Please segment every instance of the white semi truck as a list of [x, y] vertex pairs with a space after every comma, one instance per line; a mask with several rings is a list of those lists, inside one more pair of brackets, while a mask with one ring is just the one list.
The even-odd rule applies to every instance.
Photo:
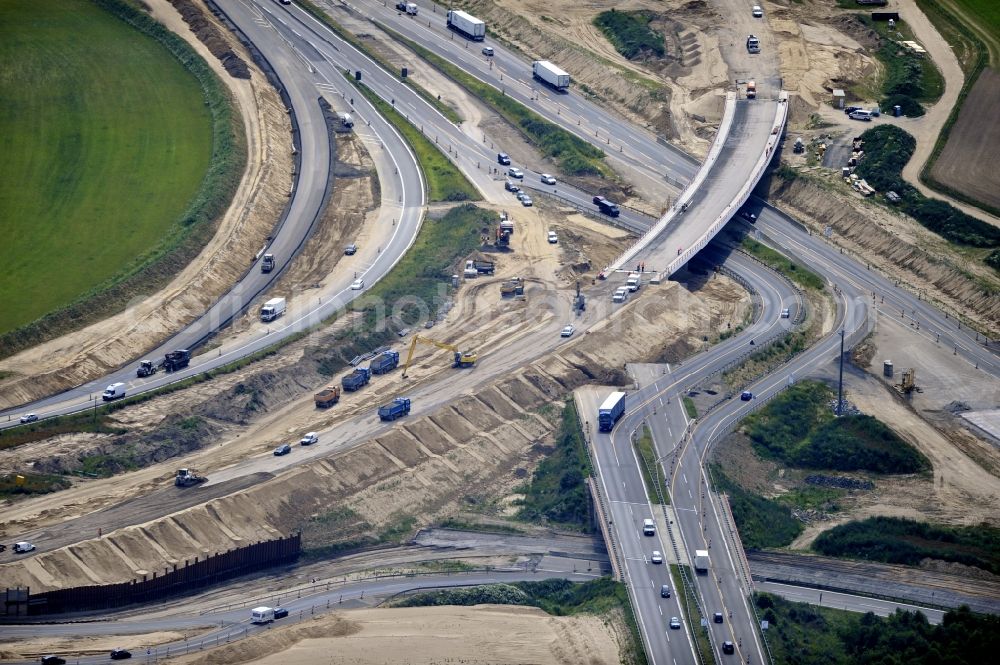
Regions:
[[447, 27], [452, 30], [456, 31], [475, 41], [482, 41], [485, 37], [486, 26], [483, 21], [461, 10], [449, 10], [447, 13]]
[[560, 91], [566, 91], [570, 84], [570, 75], [549, 61], [533, 61], [533, 77], [543, 82]]
[[286, 300], [282, 297], [269, 299], [262, 307], [260, 311], [260, 317], [262, 322], [269, 322], [274, 320], [283, 315], [286, 309]]

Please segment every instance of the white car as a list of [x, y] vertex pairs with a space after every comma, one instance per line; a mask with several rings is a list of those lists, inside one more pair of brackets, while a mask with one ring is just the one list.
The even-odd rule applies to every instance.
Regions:
[[518, 168], [514, 167], [510, 167], [508, 171], [508, 176], [519, 179], [523, 179], [524, 175], [523, 171]]
[[681, 625], [680, 620], [676, 617], [671, 617], [669, 623], [669, 627], [672, 629], [680, 629]]
[[556, 185], [556, 179], [551, 175], [546, 173], [542, 173], [540, 177], [541, 183], [548, 185]]
[[575, 332], [575, 328], [572, 324], [565, 326], [560, 332], [561, 337], [568, 337], [572, 336]]
[[663, 564], [663, 559], [662, 555], [660, 551], [653, 551], [650, 560], [652, 564]]
[[38, 420], [38, 416], [33, 413], [23, 415], [20, 419], [20, 423], [24, 424], [34, 422]]
[[558, 243], [558, 239], [557, 234], [553, 231], [549, 231], [547, 235], [547, 239], [550, 244], [554, 244]]
[[761, 7], [755, 4], [752, 8], [752, 16], [755, 18], [763, 18], [763, 11]]
[[318, 442], [318, 434], [315, 432], [308, 432], [300, 441], [300, 445], [307, 446]]
[[522, 206], [526, 207], [530, 207], [533, 205], [533, 201], [530, 196], [525, 194], [520, 200], [522, 204]]
[[494, 55], [494, 51], [493, 47], [486, 46], [482, 48], [482, 54], [489, 57]]
[[363, 278], [358, 278], [351, 284], [350, 288], [353, 290], [361, 290], [364, 286], [364, 282]]

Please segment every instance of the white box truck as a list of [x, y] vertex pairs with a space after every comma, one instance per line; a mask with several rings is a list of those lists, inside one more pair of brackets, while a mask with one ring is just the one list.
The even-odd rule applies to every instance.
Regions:
[[252, 608], [251, 615], [251, 623], [256, 624], [266, 624], [274, 621], [274, 609], [266, 606]]
[[570, 75], [549, 61], [533, 61], [533, 77], [543, 82], [560, 91], [566, 91], [570, 84]]
[[695, 552], [694, 567], [697, 574], [707, 574], [709, 566], [709, 552], [706, 550], [696, 550]]
[[274, 320], [283, 315], [286, 309], [286, 299], [282, 297], [280, 298], [273, 298], [267, 301], [262, 307], [260, 311], [260, 317], [262, 322], [269, 322]]
[[449, 10], [447, 13], [447, 27], [452, 30], [456, 31], [475, 41], [482, 41], [485, 37], [485, 23], [481, 20], [467, 13], [460, 10]]
[[411, 3], [406, 3], [405, 10], [406, 14], [413, 16], [418, 15], [418, 7], [415, 3], [409, 2]]
[[125, 397], [126, 392], [126, 385], [121, 382], [117, 382], [108, 386], [102, 395], [102, 399], [106, 402]]
[[638, 291], [641, 286], [641, 277], [640, 273], [632, 272], [627, 279], [626, 285], [629, 291], [634, 292]]

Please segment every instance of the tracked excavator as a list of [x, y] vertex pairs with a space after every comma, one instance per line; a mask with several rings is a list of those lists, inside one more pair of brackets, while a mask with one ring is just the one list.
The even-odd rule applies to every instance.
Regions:
[[435, 346], [444, 349], [452, 351], [454, 354], [452, 367], [457, 368], [469, 368], [475, 365], [478, 359], [478, 354], [475, 352], [467, 351], [463, 352], [459, 350], [457, 346], [417, 335], [415, 334], [411, 341], [407, 357], [402, 374], [402, 378], [406, 378], [407, 372], [413, 358], [418, 342]]

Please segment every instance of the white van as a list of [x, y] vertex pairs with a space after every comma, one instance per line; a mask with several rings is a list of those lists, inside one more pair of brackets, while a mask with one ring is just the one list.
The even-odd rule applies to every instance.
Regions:
[[858, 109], [851, 112], [848, 116], [852, 119], [864, 121], [871, 121], [872, 117], [870, 112], [862, 109]]
[[35, 547], [31, 542], [22, 541], [14, 544], [13, 552], [18, 553], [26, 553], [35, 550]]
[[643, 534], [646, 536], [651, 536], [655, 535], [655, 525], [654, 520], [650, 519], [644, 519], [643, 524]]

